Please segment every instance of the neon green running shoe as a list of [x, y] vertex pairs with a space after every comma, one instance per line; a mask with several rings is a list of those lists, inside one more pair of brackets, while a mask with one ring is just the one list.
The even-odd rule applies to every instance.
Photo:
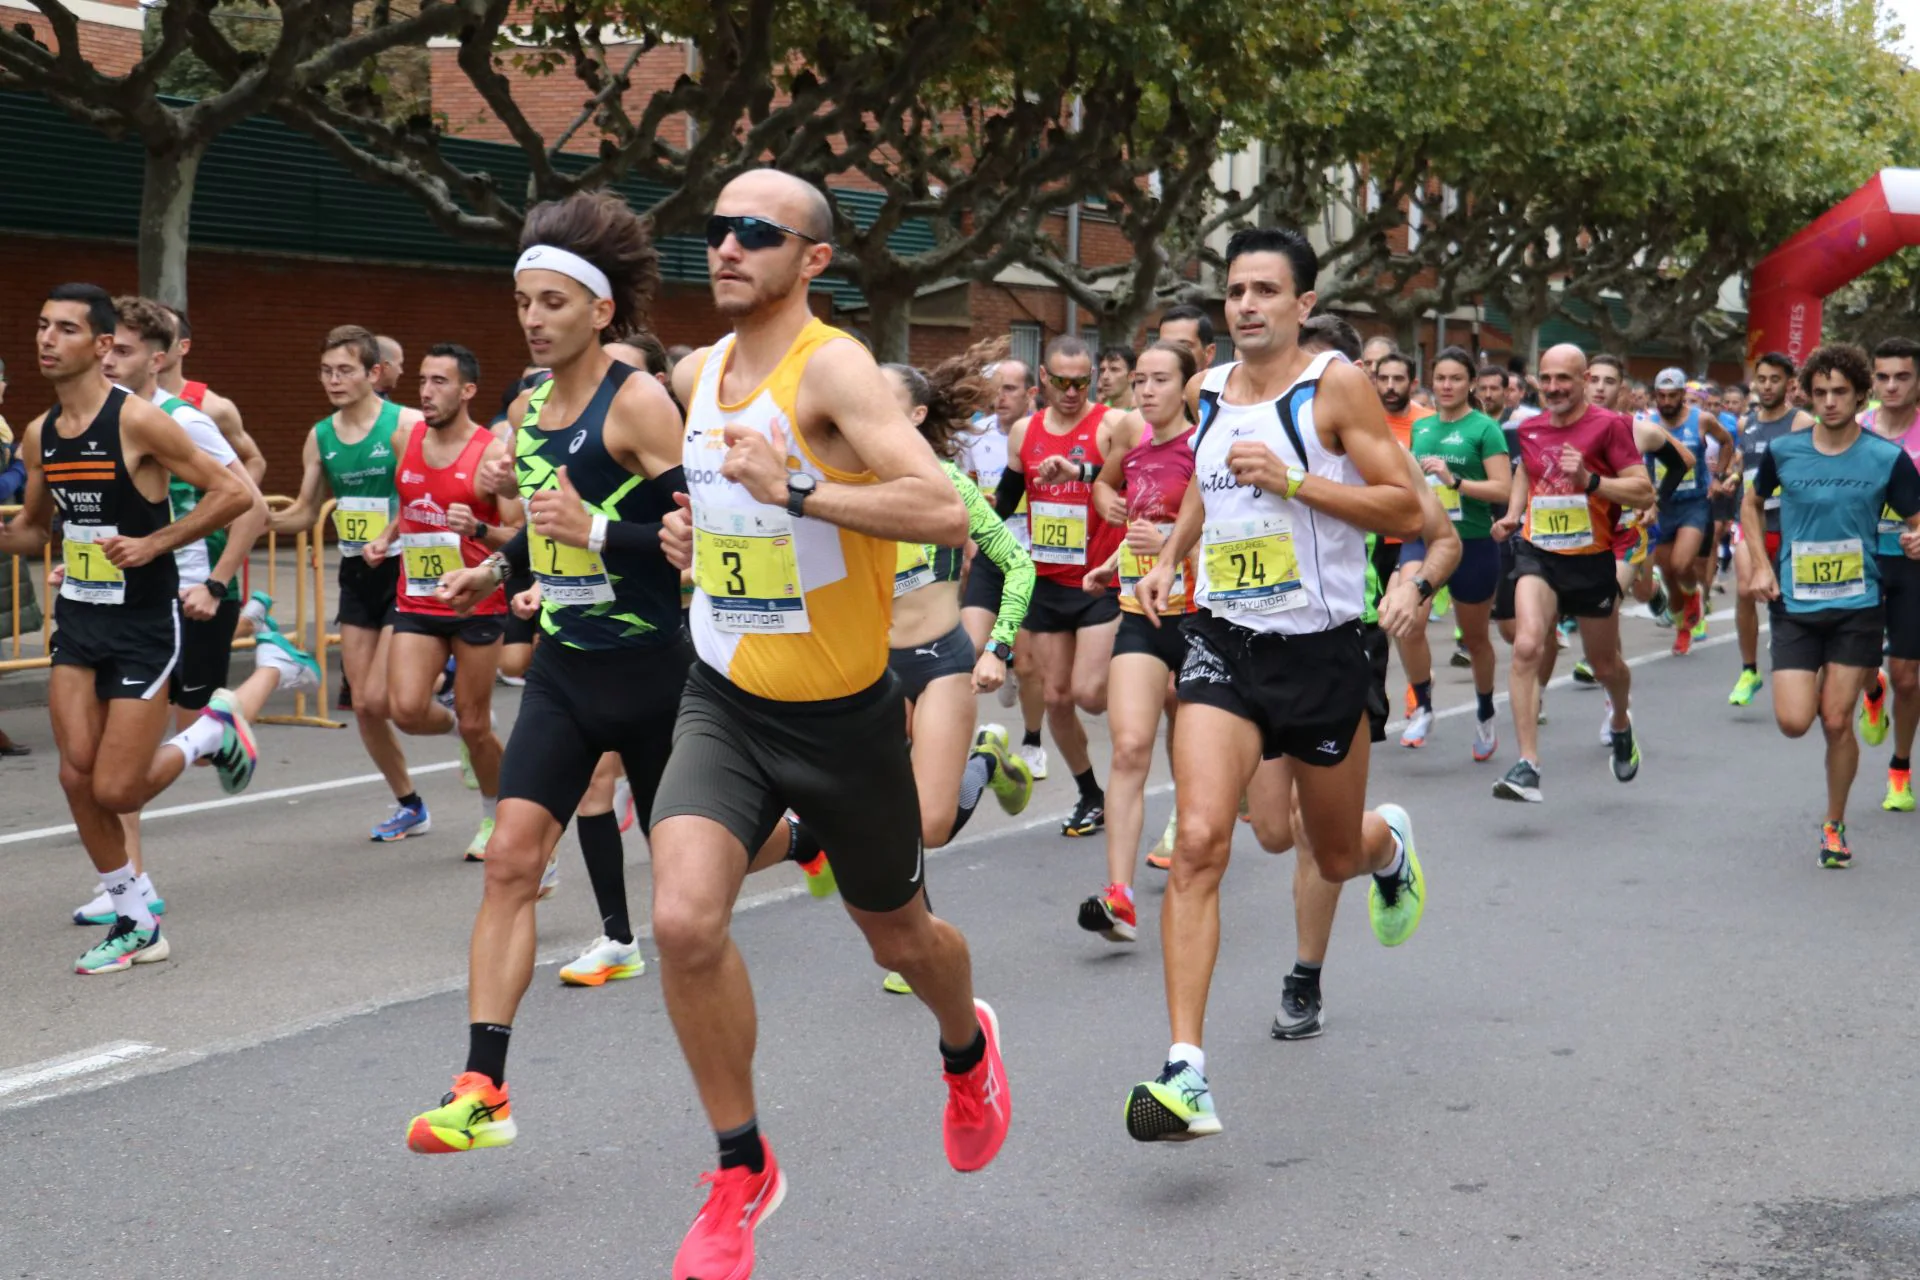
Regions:
[[1878, 746], [1884, 743], [1889, 731], [1890, 725], [1886, 696], [1886, 686], [1884, 676], [1878, 671], [1874, 671], [1875, 686], [1868, 697], [1864, 698], [1858, 715], [1858, 723], [1862, 740], [1869, 746]]
[[1391, 947], [1402, 945], [1416, 932], [1424, 913], [1425, 879], [1416, 851], [1410, 817], [1401, 806], [1385, 803], [1376, 810], [1400, 841], [1405, 853], [1404, 867], [1390, 888], [1383, 890], [1379, 877], [1370, 877], [1368, 896], [1369, 917], [1377, 938], [1383, 945]]
[[1882, 805], [1883, 811], [1898, 812], [1914, 812], [1916, 807], [1915, 797], [1912, 788], [1910, 770], [1896, 770], [1889, 767], [1887, 791]]
[[1443, 585], [1435, 595], [1433, 603], [1432, 616], [1437, 617], [1445, 616], [1450, 610], [1452, 605], [1449, 588]]
[[463, 785], [469, 790], [479, 790], [479, 781], [473, 767], [470, 752], [466, 743], [463, 739], [459, 745], [459, 761]]
[[1140, 1142], [1186, 1141], [1222, 1133], [1222, 1125], [1215, 1110], [1206, 1078], [1184, 1061], [1167, 1063], [1157, 1079], [1138, 1084], [1130, 1091], [1124, 1111], [1128, 1134]]
[[1012, 751], [1006, 728], [992, 723], [980, 727], [975, 738], [971, 754], [985, 754], [994, 765], [988, 784], [1004, 812], [1016, 816], [1027, 807], [1032, 795], [1034, 782], [1032, 773], [1027, 763]]
[[465, 851], [464, 860], [471, 862], [485, 862], [487, 847], [495, 828], [495, 818], [483, 818], [478, 830]]
[[1744, 706], [1750, 705], [1755, 695], [1763, 685], [1763, 680], [1756, 670], [1743, 669], [1728, 699], [1729, 705]]
[[912, 995], [913, 991], [910, 985], [900, 973], [893, 971], [889, 971], [883, 980], [883, 990], [889, 993], [903, 995]]
[[439, 1107], [414, 1117], [408, 1126], [407, 1148], [421, 1154], [446, 1154], [511, 1145], [517, 1135], [507, 1091], [480, 1072], [466, 1072], [455, 1079], [453, 1089], [444, 1096]]

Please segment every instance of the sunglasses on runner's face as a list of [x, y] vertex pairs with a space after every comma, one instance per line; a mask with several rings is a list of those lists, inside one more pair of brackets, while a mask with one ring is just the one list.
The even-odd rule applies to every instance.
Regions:
[[1085, 390], [1093, 383], [1092, 375], [1069, 377], [1048, 373], [1047, 377], [1050, 384], [1060, 391]]
[[711, 248], [718, 249], [723, 245], [729, 234], [733, 235], [743, 250], [751, 252], [776, 247], [784, 243], [787, 236], [795, 236], [810, 243], [821, 243], [818, 239], [792, 228], [764, 218], [749, 215], [733, 216], [715, 214], [709, 217], [706, 229], [706, 241]]

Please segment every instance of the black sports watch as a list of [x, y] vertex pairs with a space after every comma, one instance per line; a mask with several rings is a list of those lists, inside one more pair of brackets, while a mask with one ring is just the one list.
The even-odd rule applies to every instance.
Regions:
[[1590, 472], [1586, 490], [1588, 494], [1596, 493], [1602, 482], [1602, 477], [1596, 473]]
[[986, 652], [1000, 658], [1003, 662], [1012, 663], [1014, 652], [1012, 646], [996, 641], [989, 641], [984, 648]]
[[480, 541], [484, 541], [490, 533], [490, 527], [487, 523], [476, 521], [475, 530], [472, 536], [474, 540]]
[[210, 578], [202, 584], [216, 600], [224, 601], [228, 595], [228, 584]]
[[789, 514], [795, 518], [801, 518], [805, 516], [804, 507], [805, 501], [816, 491], [817, 483], [812, 475], [805, 472], [795, 472], [788, 475], [787, 485], [788, 493], [786, 507]]
[[1417, 577], [1413, 579], [1413, 584], [1416, 588], [1422, 601], [1430, 600], [1435, 592], [1435, 588], [1423, 577]]

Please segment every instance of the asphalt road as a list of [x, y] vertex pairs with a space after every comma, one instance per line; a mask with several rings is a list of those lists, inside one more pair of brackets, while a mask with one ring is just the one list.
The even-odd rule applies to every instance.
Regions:
[[[1062, 841], [1049, 826], [1072, 801], [1060, 768], [1018, 823], [995, 813], [929, 866], [936, 902], [970, 936], [980, 990], [1000, 1011], [1015, 1105], [1014, 1135], [993, 1168], [965, 1178], [944, 1166], [934, 1027], [915, 1001], [887, 996], [845, 915], [768, 875], [735, 925], [760, 1002], [760, 1118], [792, 1181], [788, 1201], [760, 1233], [760, 1276], [888, 1280], [1349, 1277], [1481, 1280], [1556, 1277], [1906, 1278], [1920, 1275], [1920, 1118], [1914, 1109], [1913, 916], [1920, 903], [1920, 818], [1878, 812], [1883, 752], [1869, 750], [1853, 818], [1854, 869], [1819, 872], [1820, 746], [1780, 739], [1766, 708], [1725, 706], [1737, 662], [1724, 642], [1669, 660], [1665, 633], [1631, 623], [1645, 769], [1630, 787], [1613, 782], [1596, 739], [1599, 695], [1562, 689], [1549, 696], [1543, 807], [1500, 804], [1488, 790], [1513, 753], [1472, 766], [1466, 715], [1449, 715], [1425, 750], [1379, 749], [1373, 791], [1411, 810], [1432, 894], [1422, 932], [1398, 952], [1374, 944], [1357, 894], [1344, 907], [1325, 979], [1330, 1030], [1318, 1041], [1280, 1045], [1266, 1031], [1292, 950], [1289, 861], [1237, 843], [1206, 1047], [1225, 1135], [1189, 1146], [1139, 1147], [1120, 1123], [1126, 1088], [1157, 1070], [1166, 1045], [1153, 873], [1144, 870], [1140, 943], [1115, 947], [1073, 926], [1074, 906], [1099, 882], [1100, 844]], [[384, 794], [366, 782], [154, 820], [149, 839], [178, 959], [109, 979], [67, 973], [89, 933], [63, 921], [92, 885], [72, 837], [16, 837], [65, 820], [49, 757], [0, 768], [0, 973], [0, 1276], [664, 1277], [713, 1152], [651, 975], [600, 991], [568, 991], [543, 967], [517, 1024], [511, 1076], [521, 1137], [513, 1149], [429, 1160], [404, 1151], [405, 1121], [436, 1100], [464, 1053], [463, 953], [480, 874], [457, 861], [474, 811], [451, 769], [422, 776], [440, 831], [393, 847], [363, 841]], [[368, 773], [351, 733], [268, 728], [260, 792]], [[562, 892], [543, 914], [543, 946], [565, 958], [598, 929], [570, 840]], [[165, 799], [179, 805], [218, 798], [212, 779], [194, 776]], [[1466, 673], [1442, 670], [1441, 707], [1468, 706]], [[44, 725], [13, 713], [9, 731], [48, 750]], [[445, 764], [452, 743], [413, 743], [420, 759]], [[633, 900], [645, 904], [645, 867], [635, 840]], [[1170, 804], [1163, 790], [1150, 798], [1150, 829]]]

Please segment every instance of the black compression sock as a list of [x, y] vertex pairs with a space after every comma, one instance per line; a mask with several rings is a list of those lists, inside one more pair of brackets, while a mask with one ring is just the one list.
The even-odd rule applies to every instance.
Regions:
[[996, 768], [994, 757], [986, 752], [974, 752], [969, 758], [962, 778], [955, 817], [949, 833], [949, 840], [958, 835], [973, 815]]
[[1911, 766], [1910, 762], [1910, 758], [1896, 755], [1891, 757], [1890, 764], [1890, 769], [1901, 771], [1909, 771]]
[[1073, 775], [1082, 799], [1096, 805], [1101, 805], [1104, 801], [1104, 792], [1096, 781], [1093, 769], [1089, 767], [1086, 771]]
[[422, 806], [422, 801], [417, 792], [411, 792], [404, 796], [398, 798], [396, 802], [400, 806], [417, 808]]
[[466, 1071], [480, 1073], [491, 1079], [497, 1088], [505, 1084], [504, 1069], [511, 1032], [511, 1026], [478, 1022], [470, 1024], [470, 1043]]
[[984, 1031], [978, 1031], [969, 1045], [962, 1049], [954, 1050], [941, 1041], [940, 1051], [943, 1058], [946, 1072], [953, 1075], [963, 1075], [970, 1071], [983, 1060], [986, 1050]]
[[1757, 674], [1757, 663], [1743, 663], [1743, 672], [1753, 674]]
[[1322, 966], [1318, 964], [1310, 965], [1306, 962], [1297, 960], [1293, 970], [1293, 976], [1301, 982], [1316, 989], [1318, 988]]
[[786, 859], [803, 865], [813, 861], [822, 851], [822, 847], [809, 828], [797, 820], [789, 818], [790, 834], [790, 846]]
[[1412, 684], [1412, 689], [1418, 706], [1423, 709], [1431, 711], [1432, 707], [1431, 692], [1432, 680]]
[[1037, 729], [1023, 732], [1022, 746], [1036, 747], [1041, 745], [1041, 731]]
[[1477, 707], [1477, 718], [1483, 722], [1494, 718], [1496, 714], [1494, 699], [1495, 695], [1491, 692], [1484, 693], [1476, 691]]
[[583, 859], [602, 922], [604, 935], [617, 942], [631, 943], [633, 939], [624, 881], [624, 851], [617, 814], [581, 815], [577, 821], [577, 833]]
[[757, 1117], [736, 1129], [716, 1133], [719, 1152], [719, 1164], [721, 1169], [744, 1167], [757, 1174], [765, 1171], [765, 1149], [758, 1130]]

